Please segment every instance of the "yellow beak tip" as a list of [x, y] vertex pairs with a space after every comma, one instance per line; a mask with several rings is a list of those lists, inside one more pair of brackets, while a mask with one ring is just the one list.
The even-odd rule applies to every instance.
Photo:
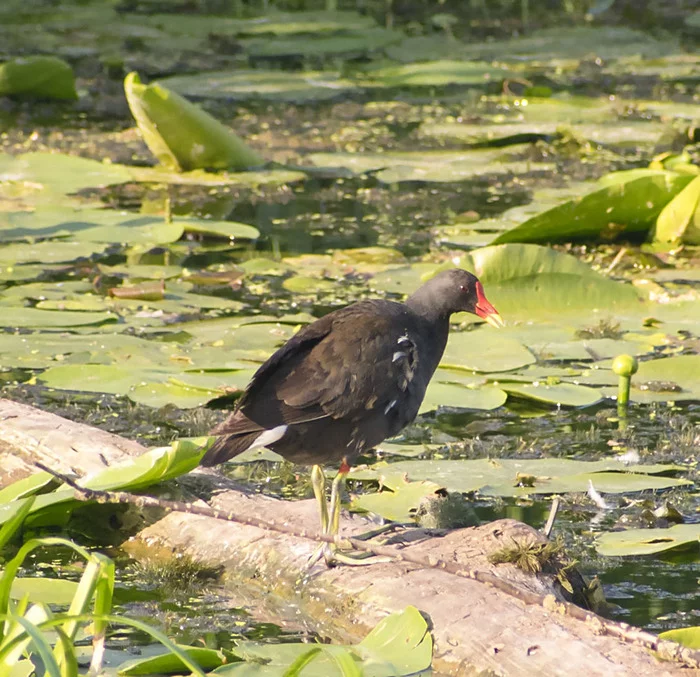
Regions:
[[492, 313], [484, 317], [484, 319], [487, 323], [495, 328], [501, 328], [505, 327], [505, 323], [501, 317], [498, 313]]

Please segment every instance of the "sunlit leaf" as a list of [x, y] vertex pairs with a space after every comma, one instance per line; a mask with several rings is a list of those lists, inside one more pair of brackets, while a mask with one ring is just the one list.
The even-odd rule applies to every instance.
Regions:
[[64, 60], [54, 56], [42, 56], [34, 55], [10, 60], [0, 64], [0, 96], [14, 96], [70, 100], [78, 98], [75, 86], [75, 77], [71, 66]]
[[149, 148], [162, 164], [173, 169], [189, 170], [199, 168], [230, 169], [242, 169], [263, 164], [263, 158], [250, 149], [234, 133], [203, 110], [172, 91], [158, 84], [143, 85], [135, 72], [125, 78], [125, 91], [130, 108]]
[[700, 175], [682, 189], [664, 208], [658, 216], [654, 233], [654, 238], [661, 242], [696, 244], [700, 244]]
[[602, 556], [634, 556], [655, 554], [681, 548], [696, 547], [700, 544], [700, 524], [676, 524], [668, 528], [636, 529], [602, 533], [596, 540], [596, 549]]

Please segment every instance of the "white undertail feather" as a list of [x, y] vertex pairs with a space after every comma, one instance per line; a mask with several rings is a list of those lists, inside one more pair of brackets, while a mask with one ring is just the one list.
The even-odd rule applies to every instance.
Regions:
[[265, 447], [278, 441], [282, 438], [288, 429], [288, 425], [280, 425], [262, 432], [247, 449], [247, 451], [258, 448]]

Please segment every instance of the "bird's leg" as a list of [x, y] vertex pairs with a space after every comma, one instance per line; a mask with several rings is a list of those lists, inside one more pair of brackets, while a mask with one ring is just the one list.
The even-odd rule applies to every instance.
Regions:
[[332, 483], [330, 502], [330, 511], [328, 533], [331, 535], [337, 535], [339, 530], [341, 507], [341, 497], [342, 491], [345, 486], [347, 476], [350, 471], [350, 467], [344, 458], [338, 472]]
[[319, 512], [321, 520], [321, 532], [325, 534], [328, 530], [329, 521], [329, 517], [325, 491], [326, 481], [325, 473], [320, 465], [313, 465], [311, 472], [311, 481], [315, 497], [319, 507]]

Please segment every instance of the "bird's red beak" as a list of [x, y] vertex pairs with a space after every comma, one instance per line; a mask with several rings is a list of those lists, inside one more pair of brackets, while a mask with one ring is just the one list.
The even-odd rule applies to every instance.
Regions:
[[501, 328], [506, 325], [496, 310], [487, 299], [484, 293], [482, 283], [477, 281], [476, 286], [477, 302], [475, 308], [475, 314], [485, 320], [487, 323], [496, 328]]

